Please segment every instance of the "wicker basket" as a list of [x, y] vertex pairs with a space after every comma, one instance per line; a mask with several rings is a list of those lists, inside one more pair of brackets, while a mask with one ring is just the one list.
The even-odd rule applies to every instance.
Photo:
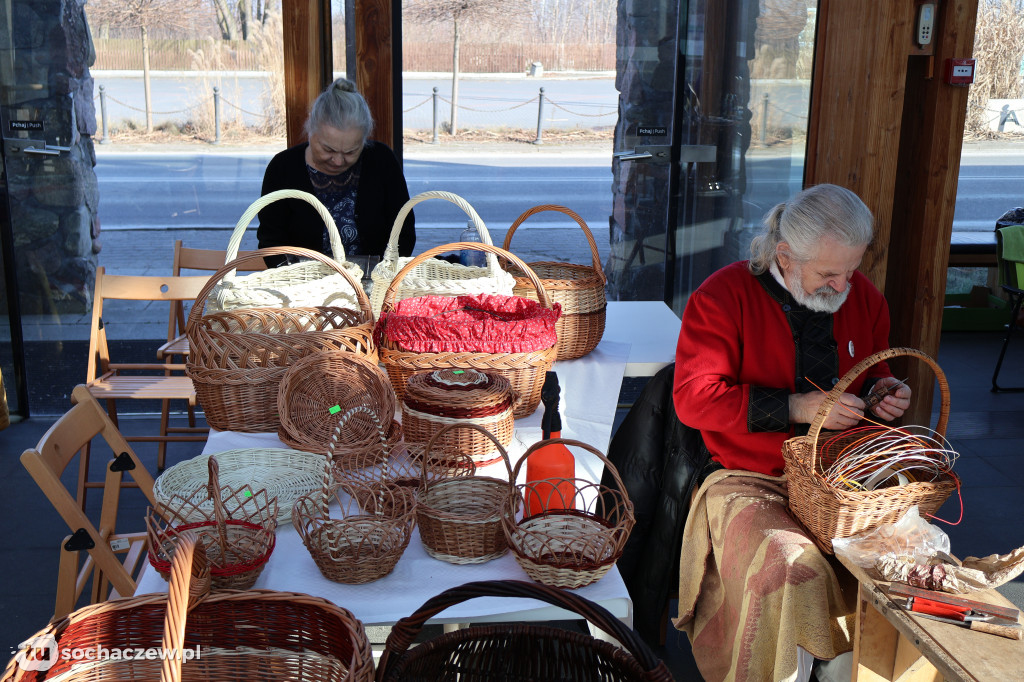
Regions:
[[[378, 350], [381, 362], [386, 370], [399, 400], [404, 400], [404, 393], [410, 376], [417, 371], [436, 369], [472, 369], [500, 374], [508, 379], [513, 391], [521, 398], [513, 410], [516, 419], [531, 415], [538, 406], [544, 379], [556, 356], [555, 346], [538, 351], [518, 353], [483, 353], [475, 352], [415, 353], [402, 350], [382, 334], [381, 345]], [[435, 247], [412, 259], [392, 281], [384, 295], [383, 312], [391, 312], [396, 301], [395, 294], [405, 276], [413, 272], [421, 262], [452, 249], [479, 250], [506, 258], [525, 272], [533, 284], [541, 305], [548, 308], [553, 307], [540, 281], [528, 266], [516, 256], [490, 245], [478, 243], [458, 243], [453, 245]]]
[[[389, 424], [388, 441], [393, 447], [402, 437], [402, 427], [394, 418], [396, 411], [396, 397], [386, 375], [374, 361], [351, 352], [325, 352], [308, 356], [293, 364], [284, 375], [278, 389], [277, 406], [281, 421], [278, 436], [287, 446], [318, 453], [326, 452], [333, 432], [334, 413], [347, 411], [358, 404], [372, 408], [378, 422]], [[349, 421], [335, 446], [335, 457], [354, 449], [380, 448], [375, 423], [358, 412]]]
[[502, 479], [478, 476], [443, 479], [428, 482], [424, 470], [424, 481], [417, 505], [417, 523], [424, 548], [431, 557], [454, 564], [470, 564], [483, 563], [504, 555], [508, 549], [501, 523], [501, 517], [508, 500], [513, 494], [511, 466], [505, 449], [487, 430], [474, 423], [444, 425], [432, 438], [425, 449], [428, 458], [436, 443], [443, 443], [448, 432], [459, 428], [472, 431], [492, 441], [508, 471], [508, 478]]
[[[146, 517], [147, 533], [149, 540], [148, 560], [166, 581], [169, 577], [171, 562], [180, 534], [185, 531], [195, 531], [211, 566], [212, 588], [217, 589], [249, 589], [255, 584], [274, 548], [278, 509], [278, 498], [268, 498], [266, 490], [254, 491], [247, 485], [236, 488], [220, 485], [217, 458], [211, 455], [208, 459], [208, 484], [206, 490], [198, 491], [187, 497], [174, 495], [156, 510], [149, 508]], [[197, 521], [191, 520], [204, 514], [212, 506], [212, 513]]]
[[[573, 593], [523, 581], [482, 581], [465, 584], [448, 590], [430, 599], [411, 615], [399, 621], [391, 630], [377, 670], [377, 682], [454, 682], [459, 679], [480, 682], [505, 682], [509, 680], [558, 680], [566, 682], [672, 682], [673, 678], [664, 661], [659, 660], [636, 633], [602, 607]], [[606, 641], [577, 632], [544, 624], [523, 623], [478, 625], [445, 633], [410, 648], [426, 621], [448, 608], [470, 599], [496, 597], [539, 600], [574, 613], [609, 635], [613, 641]]]
[[833, 553], [832, 538], [846, 537], [875, 528], [882, 524], [896, 522], [911, 506], [918, 505], [921, 515], [934, 513], [960, 484], [956, 474], [951, 471], [942, 479], [932, 482], [913, 482], [903, 485], [866, 491], [842, 490], [827, 483], [821, 475], [818, 458], [822, 426], [830, 411], [853, 381], [862, 373], [877, 363], [896, 357], [907, 356], [921, 359], [933, 370], [937, 378], [940, 392], [940, 411], [936, 432], [944, 437], [948, 420], [950, 405], [949, 385], [944, 374], [936, 362], [924, 352], [908, 348], [892, 348], [871, 355], [852, 368], [831, 390], [817, 412], [806, 435], [787, 439], [782, 448], [788, 482], [789, 506], [796, 519], [802, 523], [818, 546], [827, 553]]
[[277, 405], [278, 386], [289, 366], [305, 356], [329, 350], [349, 351], [376, 359], [376, 350], [372, 338], [373, 319], [365, 293], [358, 289], [360, 310], [331, 307], [283, 309], [248, 309], [204, 315], [204, 304], [209, 293], [222, 277], [244, 262], [270, 255], [299, 254], [336, 268], [342, 278], [350, 280], [351, 276], [323, 255], [309, 250], [290, 247], [276, 247], [259, 251], [225, 265], [213, 275], [198, 297], [189, 315], [186, 331], [191, 351], [186, 361], [186, 373], [190, 376], [209, 425], [215, 429], [249, 432], [274, 432], [280, 427]]
[[[402, 404], [402, 417], [403, 431], [407, 442], [420, 443], [432, 441], [435, 435], [443, 430], [442, 444], [470, 454], [478, 468], [502, 460], [501, 446], [507, 448], [512, 440], [514, 425], [513, 407], [517, 399], [507, 379], [499, 374], [473, 370], [443, 369], [416, 373], [409, 377]], [[483, 428], [457, 430], [443, 428], [448, 425], [468, 422]]]
[[[384, 479], [366, 487], [354, 486], [346, 482], [332, 483], [332, 463], [337, 434], [343, 431], [354, 415], [362, 413], [372, 420], [377, 416], [367, 406], [356, 406], [344, 413], [338, 422], [328, 449], [328, 455], [320, 490], [298, 499], [293, 509], [292, 522], [322, 574], [329, 580], [349, 584], [362, 584], [382, 578], [392, 571], [409, 543], [415, 523], [415, 494], [408, 489], [386, 484], [386, 466]], [[340, 504], [340, 518], [332, 518], [329, 507], [332, 496]], [[384, 450], [388, 450], [384, 425], [378, 421], [378, 436]]]
[[[599, 344], [604, 332], [606, 316], [605, 277], [596, 243], [590, 230], [581, 216], [566, 207], [547, 204], [533, 207], [519, 216], [506, 233], [503, 248], [509, 252], [512, 237], [516, 230], [527, 218], [544, 211], [560, 212], [572, 218], [581, 228], [589, 244], [592, 256], [592, 266], [546, 261], [529, 263], [530, 267], [540, 279], [551, 300], [562, 305], [562, 315], [556, 322], [558, 341], [556, 348], [558, 360], [575, 359], [588, 354]], [[536, 293], [529, 279], [517, 267], [506, 268], [516, 278], [515, 295], [536, 298]]]
[[[209, 312], [225, 311], [241, 308], [281, 307], [290, 308], [326, 306], [356, 308], [359, 304], [358, 294], [361, 289], [362, 269], [356, 264], [345, 260], [345, 253], [339, 232], [329, 211], [314, 195], [299, 190], [285, 189], [272, 192], [259, 198], [249, 206], [237, 222], [228, 245], [225, 262], [229, 263], [237, 257], [245, 231], [261, 209], [275, 201], [293, 199], [303, 200], [312, 205], [326, 225], [336, 268], [319, 261], [306, 261], [239, 276], [232, 270], [211, 290], [206, 306]], [[343, 269], [350, 277], [340, 277], [338, 268]]]
[[[511, 295], [514, 285], [513, 277], [502, 270], [498, 261], [493, 255], [488, 255], [486, 267], [466, 266], [437, 259], [421, 259], [417, 261], [417, 269], [407, 273], [392, 302], [406, 298], [425, 295], [453, 295], [486, 293]], [[384, 302], [384, 295], [394, 279], [413, 259], [409, 257], [398, 257], [398, 240], [407, 216], [414, 206], [429, 199], [441, 199], [451, 202], [460, 208], [471, 218], [479, 233], [483, 243], [494, 245], [484, 222], [470, 204], [460, 196], [444, 191], [427, 191], [413, 197], [403, 205], [393, 224], [391, 235], [383, 257], [371, 272], [372, 287], [370, 293], [374, 315], [379, 315]], [[445, 253], [458, 248], [452, 247], [435, 253]]]
[[[204, 555], [192, 531], [182, 533], [171, 571], [167, 594], [148, 594], [91, 604], [46, 627], [29, 640], [50, 648], [56, 665], [43, 671], [49, 661], [32, 660], [33, 651], [25, 649], [9, 662], [2, 680], [23, 682], [54, 678], [76, 682], [119, 682], [137, 680], [228, 682], [269, 679], [303, 682], [371, 682], [374, 678], [373, 655], [362, 624], [349, 611], [321, 598], [295, 593], [264, 590], [209, 592], [209, 572]], [[183, 656], [148, 659], [102, 657], [84, 661], [63, 656], [72, 649], [121, 651], [125, 648], [183, 652]]]
[[[277, 523], [290, 521], [292, 506], [297, 498], [320, 488], [325, 456], [296, 450], [264, 448], [226, 450], [216, 454], [221, 485], [237, 489], [246, 485], [258, 489], [265, 489], [268, 498], [276, 498], [278, 503]], [[166, 506], [173, 496], [190, 499], [198, 492], [208, 488], [208, 461], [212, 455], [201, 455], [174, 465], [163, 472], [155, 481], [153, 491], [157, 505]], [[201, 501], [194, 511], [182, 520], [186, 523], [201, 521], [209, 518], [213, 512], [213, 500]], [[227, 514], [233, 513], [229, 506]]]
[[[595, 582], [604, 576], [621, 555], [635, 521], [633, 505], [625, 493], [626, 489], [615, 467], [605, 456], [592, 446], [570, 439], [555, 438], [537, 442], [528, 449], [514, 467], [512, 480], [518, 480], [521, 469], [531, 455], [546, 445], [559, 443], [584, 449], [597, 456], [611, 473], [615, 484], [614, 488], [581, 479], [552, 479], [515, 485], [517, 494], [506, 505], [502, 520], [508, 543], [517, 561], [531, 579], [550, 586], [574, 589]], [[531, 495], [542, 495], [541, 489], [548, 491], [563, 489], [569, 483], [575, 490], [573, 508], [548, 510], [535, 515], [518, 518], [517, 503]]]

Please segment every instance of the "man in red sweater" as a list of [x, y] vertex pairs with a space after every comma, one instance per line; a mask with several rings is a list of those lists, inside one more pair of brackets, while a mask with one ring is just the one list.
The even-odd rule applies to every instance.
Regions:
[[[797, 647], [822, 660], [851, 649], [846, 617], [851, 613], [831, 565], [788, 513], [781, 444], [788, 438], [806, 433], [828, 390], [861, 359], [888, 347], [889, 319], [885, 298], [857, 269], [872, 238], [873, 217], [855, 193], [834, 185], [818, 185], [805, 190], [767, 214], [762, 232], [751, 244], [752, 259], [725, 267], [708, 278], [687, 301], [677, 348], [673, 397], [679, 420], [700, 432], [712, 457], [710, 473], [699, 491], [686, 525], [681, 562], [680, 607], [676, 625], [689, 634], [698, 665], [707, 680], [808, 679], [811, 661]], [[873, 419], [892, 420], [909, 408], [910, 392], [880, 363], [855, 381], [823, 422], [826, 430], [841, 430], [855, 425], [866, 415], [863, 397], [874, 388], [899, 385], [870, 411]]]

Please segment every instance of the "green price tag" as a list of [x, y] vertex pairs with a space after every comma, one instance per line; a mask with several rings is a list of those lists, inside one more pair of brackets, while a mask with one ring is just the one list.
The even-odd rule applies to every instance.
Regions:
[[339, 413], [341, 409], [339, 405], [335, 405], [329, 408], [329, 413], [332, 415]]
[[464, 370], [453, 370], [453, 372], [452, 373], [457, 375], [465, 373], [464, 372]]
[[252, 496], [252, 492], [249, 490], [245, 490], [244, 492], [244, 496], [247, 498], [251, 498]]

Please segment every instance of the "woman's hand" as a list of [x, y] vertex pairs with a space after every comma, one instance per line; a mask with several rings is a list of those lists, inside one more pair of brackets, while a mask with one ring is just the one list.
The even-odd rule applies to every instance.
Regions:
[[[844, 392], [840, 397], [839, 401], [831, 410], [824, 422], [822, 428], [828, 430], [844, 430], [856, 425], [864, 417], [865, 402], [855, 395]], [[789, 399], [790, 423], [810, 423], [828, 394], [818, 391], [799, 394], [790, 394]]]
[[909, 407], [912, 392], [909, 386], [893, 377], [885, 377], [878, 380], [873, 388], [873, 391], [881, 391], [894, 386], [899, 386], [895, 390], [887, 395], [876, 405], [872, 408], [872, 412], [878, 417], [886, 421], [890, 421], [903, 415]]

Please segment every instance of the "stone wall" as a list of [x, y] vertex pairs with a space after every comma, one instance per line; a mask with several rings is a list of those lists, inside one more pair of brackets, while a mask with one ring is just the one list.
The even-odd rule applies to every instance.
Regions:
[[4, 85], [5, 137], [41, 140], [47, 145], [71, 149], [47, 156], [7, 154], [8, 188], [23, 315], [77, 313], [90, 311], [98, 251], [98, 193], [93, 142], [96, 120], [93, 102], [93, 80], [88, 71], [95, 57], [83, 7], [85, 0], [15, 0], [10, 4], [14, 43], [5, 52], [2, 64]]

